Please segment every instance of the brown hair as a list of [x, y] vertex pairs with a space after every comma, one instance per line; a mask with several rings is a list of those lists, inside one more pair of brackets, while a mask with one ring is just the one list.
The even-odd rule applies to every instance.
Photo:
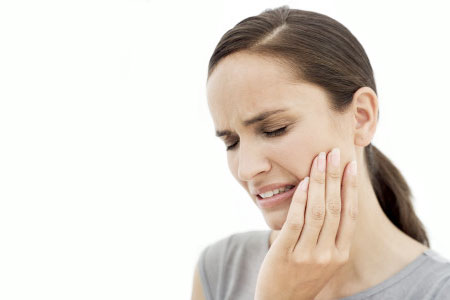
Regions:
[[[343, 112], [351, 103], [355, 92], [361, 87], [367, 86], [371, 88], [377, 93], [372, 67], [363, 47], [347, 28], [332, 18], [316, 12], [294, 9], [286, 5], [273, 9], [267, 9], [258, 15], [246, 18], [238, 23], [224, 34], [215, 49], [210, 59], [208, 69], [208, 79], [220, 60], [229, 55], [238, 51], [246, 51], [251, 53], [270, 57], [283, 64], [298, 80], [310, 82], [324, 88], [330, 99], [330, 108], [337, 112]], [[411, 191], [402, 174], [385, 155], [370, 143], [364, 150], [366, 162], [368, 166], [370, 180], [379, 202], [384, 212], [393, 224], [412, 238], [429, 247], [429, 241], [423, 225], [415, 213], [411, 200]]]

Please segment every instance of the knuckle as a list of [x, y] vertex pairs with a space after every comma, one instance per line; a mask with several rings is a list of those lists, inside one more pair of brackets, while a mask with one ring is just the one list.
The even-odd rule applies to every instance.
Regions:
[[340, 181], [341, 180], [341, 176], [339, 172], [339, 170], [330, 170], [330, 172], [328, 174], [329, 179], [337, 181]]
[[317, 256], [315, 259], [316, 264], [325, 266], [326, 265], [330, 264], [332, 261], [332, 257], [331, 253], [326, 252], [318, 255]]
[[325, 214], [325, 210], [323, 205], [313, 205], [312, 208], [312, 219], [315, 220], [324, 220]]
[[350, 179], [350, 187], [354, 189], [357, 189], [358, 187], [358, 183], [355, 176], [352, 176], [354, 177]]
[[292, 260], [295, 264], [304, 265], [308, 265], [313, 263], [312, 254], [311, 256], [310, 252], [304, 251], [297, 253], [296, 254], [292, 256]]
[[297, 222], [290, 222], [287, 224], [287, 228], [292, 231], [298, 231], [302, 230], [303, 226], [303, 223]]
[[325, 183], [325, 178], [324, 176], [319, 174], [315, 174], [315, 176], [312, 176], [314, 181], [319, 184], [324, 185]]
[[358, 208], [356, 206], [352, 205], [350, 209], [350, 217], [352, 220], [356, 220], [358, 215]]
[[337, 200], [339, 199], [334, 199], [327, 202], [327, 211], [331, 213], [330, 214], [337, 216], [340, 216], [341, 212], [341, 202]]

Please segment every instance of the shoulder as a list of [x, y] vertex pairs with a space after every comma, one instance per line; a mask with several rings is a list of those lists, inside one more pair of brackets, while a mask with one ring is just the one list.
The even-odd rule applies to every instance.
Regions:
[[429, 299], [450, 299], [450, 259], [445, 257], [439, 252], [432, 249], [430, 249], [424, 252], [428, 259], [425, 265], [424, 263], [426, 277], [425, 275], [424, 280], [429, 282]]
[[255, 230], [253, 231], [248, 231], [235, 233], [219, 239], [213, 242], [208, 245], [203, 249], [202, 254], [206, 258], [212, 259], [216, 259], [227, 255], [231, 255], [236, 254], [236, 251], [252, 250], [253, 246], [261, 248], [261, 247], [268, 246], [268, 240], [270, 232], [269, 230]]
[[207, 299], [220, 299], [220, 295], [230, 288], [228, 284], [239, 279], [244, 279], [255, 275], [256, 274], [268, 248], [270, 230], [254, 230], [231, 234], [216, 240], [207, 245], [202, 251], [198, 261], [198, 265], [201, 281], [206, 294], [208, 294]]
[[426, 250], [423, 254], [426, 258], [421, 266], [421, 271], [425, 274], [432, 278], [444, 278], [450, 276], [450, 259], [446, 258], [439, 252], [431, 248]]
[[439, 253], [439, 252], [432, 249], [428, 249], [423, 254], [421, 263], [412, 275], [412, 277], [409, 281], [415, 291], [415, 295], [420, 295], [422, 299], [436, 300], [445, 299], [450, 299], [450, 260]]
[[450, 261], [434, 250], [428, 248], [413, 261], [398, 272], [380, 283], [356, 294], [343, 298], [348, 300], [372, 299], [370, 300], [403, 299], [438, 300], [450, 299]]

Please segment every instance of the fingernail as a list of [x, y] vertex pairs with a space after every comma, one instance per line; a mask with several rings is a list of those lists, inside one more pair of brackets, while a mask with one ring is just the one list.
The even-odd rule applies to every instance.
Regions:
[[303, 179], [300, 185], [300, 189], [303, 191], [306, 191], [308, 186], [309, 178], [310, 177], [305, 177], [304, 180]]
[[351, 161], [351, 162], [349, 166], [349, 173], [352, 175], [356, 175], [357, 173], [357, 164], [356, 160], [355, 160]]
[[331, 160], [332, 164], [334, 167], [338, 167], [340, 163], [340, 152], [339, 148], [334, 148], [331, 153]]
[[325, 170], [325, 152], [320, 152], [318, 162], [318, 169], [320, 172], [324, 172]]

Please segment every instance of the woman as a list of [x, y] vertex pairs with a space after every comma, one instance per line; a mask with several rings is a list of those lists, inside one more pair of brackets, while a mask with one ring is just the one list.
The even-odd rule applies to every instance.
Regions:
[[210, 60], [207, 84], [207, 97], [217, 136], [225, 142], [230, 170], [260, 210], [271, 230], [237, 233], [209, 245], [201, 254], [194, 276], [193, 299], [418, 299], [450, 299], [450, 262], [431, 249], [425, 229], [413, 210], [410, 190], [399, 170], [371, 143], [378, 120], [378, 101], [373, 71], [364, 49], [348, 29], [333, 19], [321, 14], [283, 6], [243, 20], [223, 35]]

